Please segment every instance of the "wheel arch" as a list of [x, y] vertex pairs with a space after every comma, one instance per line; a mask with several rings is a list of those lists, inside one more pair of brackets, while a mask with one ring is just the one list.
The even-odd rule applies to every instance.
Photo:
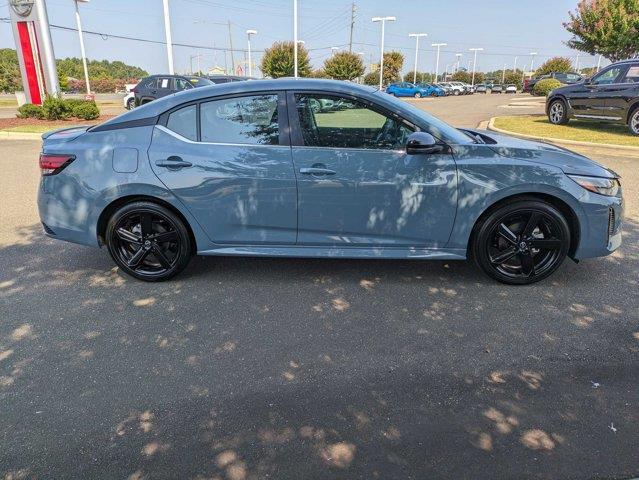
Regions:
[[625, 123], [629, 125], [632, 116], [637, 109], [639, 109], [639, 99], [638, 99], [636, 100], [635, 100], [634, 104], [629, 107], [628, 112]]
[[484, 209], [473, 225], [469, 238], [467, 248], [467, 255], [470, 256], [475, 235], [484, 219], [494, 211], [502, 206], [515, 201], [530, 200], [543, 201], [550, 204], [562, 213], [569, 225], [570, 231], [571, 242], [568, 255], [572, 258], [577, 250], [579, 245], [581, 234], [579, 218], [571, 206], [562, 199], [551, 194], [539, 192], [532, 192], [528, 193], [518, 193], [504, 197], [494, 202]]
[[166, 208], [176, 215], [184, 224], [188, 232], [193, 252], [197, 252], [197, 244], [193, 229], [190, 223], [180, 210], [170, 203], [165, 200], [150, 195], [134, 194], [120, 197], [112, 201], [103, 209], [98, 218], [96, 230], [99, 245], [105, 245], [105, 235], [107, 226], [109, 219], [115, 211], [124, 206], [131, 203], [141, 201], [145, 201], [157, 204]]
[[547, 102], [546, 103], [545, 113], [548, 115], [550, 107], [550, 106], [555, 100], [559, 100], [563, 101], [566, 108], [566, 114], [569, 115], [570, 107], [567, 99], [564, 95], [560, 94], [556, 94], [551, 97], [549, 97]]

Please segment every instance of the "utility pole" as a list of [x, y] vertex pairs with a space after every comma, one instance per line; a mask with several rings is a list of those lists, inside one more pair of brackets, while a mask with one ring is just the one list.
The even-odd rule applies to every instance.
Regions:
[[414, 37], [416, 40], [415, 58], [414, 61], [414, 70], [413, 83], [415, 84], [417, 81], [418, 60], [419, 42], [420, 37], [425, 37], [428, 35], [425, 33], [411, 33], [410, 32], [409, 37]]
[[381, 22], [382, 26], [381, 31], [381, 52], [380, 63], [379, 90], [381, 91], [383, 87], [383, 75], [384, 53], [384, 45], [385, 29], [385, 25], [386, 21], [395, 21], [397, 17], [391, 16], [385, 17], [373, 17], [371, 22]]
[[483, 51], [483, 48], [471, 48], [468, 50], [474, 52], [474, 56], [472, 74], [472, 78], [471, 85], [474, 86], [475, 74], [476, 70], [477, 52], [479, 51]]
[[75, 12], [76, 20], [79, 36], [80, 45], [83, 65], [85, 80], [86, 90], [88, 95], [92, 94], [91, 93], [89, 79], [87, 63], [84, 43], [83, 36], [81, 20], [80, 16], [78, 3], [81, 2], [85, 3], [89, 0], [75, 0]]
[[436, 78], [435, 82], [437, 82], [439, 77], [438, 78], [438, 73], [440, 54], [440, 47], [444, 46], [448, 46], [447, 45], [446, 43], [435, 43], [430, 45], [433, 47], [437, 47], [436, 63], [436, 67], [435, 78]]
[[171, 28], [169, 14], [169, 0], [163, 0], [164, 21], [165, 25], [165, 30], [167, 49], [167, 56], [168, 60], [169, 74], [173, 75], [174, 73], [173, 54], [172, 49]]
[[349, 39], [349, 53], [352, 53], [353, 35], [355, 20], [356, 6], [354, 2], [352, 3], [351, 12], [350, 34]]
[[235, 74], [235, 70], [234, 55], [233, 51], [232, 34], [231, 23], [229, 18], [228, 22], [229, 42], [230, 52], [231, 62], [232, 74]]

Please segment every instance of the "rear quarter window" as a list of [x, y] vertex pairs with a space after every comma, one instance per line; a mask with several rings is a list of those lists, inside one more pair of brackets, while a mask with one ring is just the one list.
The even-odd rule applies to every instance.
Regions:
[[197, 105], [190, 105], [175, 111], [169, 114], [166, 127], [170, 130], [184, 137], [193, 141], [197, 141]]

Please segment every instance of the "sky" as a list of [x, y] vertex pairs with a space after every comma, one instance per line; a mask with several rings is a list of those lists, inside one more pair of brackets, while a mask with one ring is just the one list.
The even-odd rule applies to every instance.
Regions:
[[[381, 31], [380, 24], [371, 22], [372, 16], [395, 16], [397, 20], [386, 24], [386, 50], [400, 50], [406, 57], [404, 71], [412, 70], [415, 52], [415, 41], [408, 33], [428, 33], [427, 37], [420, 40], [418, 71], [435, 71], [436, 54], [432, 43], [448, 43], [441, 51], [438, 71], [452, 70], [456, 52], [462, 54], [460, 65], [467, 68], [473, 56], [468, 48], [479, 47], [485, 49], [478, 54], [477, 71], [513, 68], [517, 56], [517, 67], [530, 67], [531, 52], [537, 52], [536, 65], [553, 56], [567, 56], [576, 61], [577, 53], [563, 44], [570, 36], [562, 24], [576, 7], [577, 0], [538, 0], [532, 3], [516, 0], [356, 0], [353, 52], [362, 52], [366, 64], [379, 61]], [[293, 40], [293, 0], [170, 0], [171, 27], [174, 45], [173, 52], [176, 72], [187, 72], [199, 64], [203, 71], [215, 65], [223, 67], [231, 65], [230, 54], [210, 48], [229, 48], [228, 20], [231, 24], [235, 61], [244, 61], [247, 47], [246, 29], [258, 30], [251, 42], [254, 63], [259, 64], [263, 50], [276, 41]], [[162, 0], [91, 0], [80, 5], [87, 56], [91, 59], [120, 60], [143, 68], [150, 73], [168, 72], [166, 45], [109, 37], [113, 35], [133, 37], [160, 42], [165, 40]], [[314, 68], [320, 68], [334, 46], [348, 50], [352, 0], [299, 0], [299, 39], [305, 41]], [[74, 0], [45, 0], [51, 25], [75, 28]], [[77, 32], [52, 28], [52, 39], [57, 59], [81, 55]], [[16, 48], [10, 26], [0, 22], [0, 48]], [[595, 66], [596, 58], [582, 53], [579, 60], [580, 67]], [[0, 17], [9, 17], [8, 0], [0, 0]]]

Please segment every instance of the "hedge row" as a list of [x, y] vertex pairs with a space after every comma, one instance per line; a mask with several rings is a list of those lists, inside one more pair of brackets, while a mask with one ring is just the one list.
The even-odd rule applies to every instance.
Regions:
[[98, 107], [94, 101], [90, 101], [75, 99], [64, 99], [49, 97], [43, 102], [43, 105], [26, 104], [18, 108], [18, 118], [33, 118], [51, 120], [59, 120], [74, 117], [86, 120], [92, 120], [98, 118], [100, 114]]

